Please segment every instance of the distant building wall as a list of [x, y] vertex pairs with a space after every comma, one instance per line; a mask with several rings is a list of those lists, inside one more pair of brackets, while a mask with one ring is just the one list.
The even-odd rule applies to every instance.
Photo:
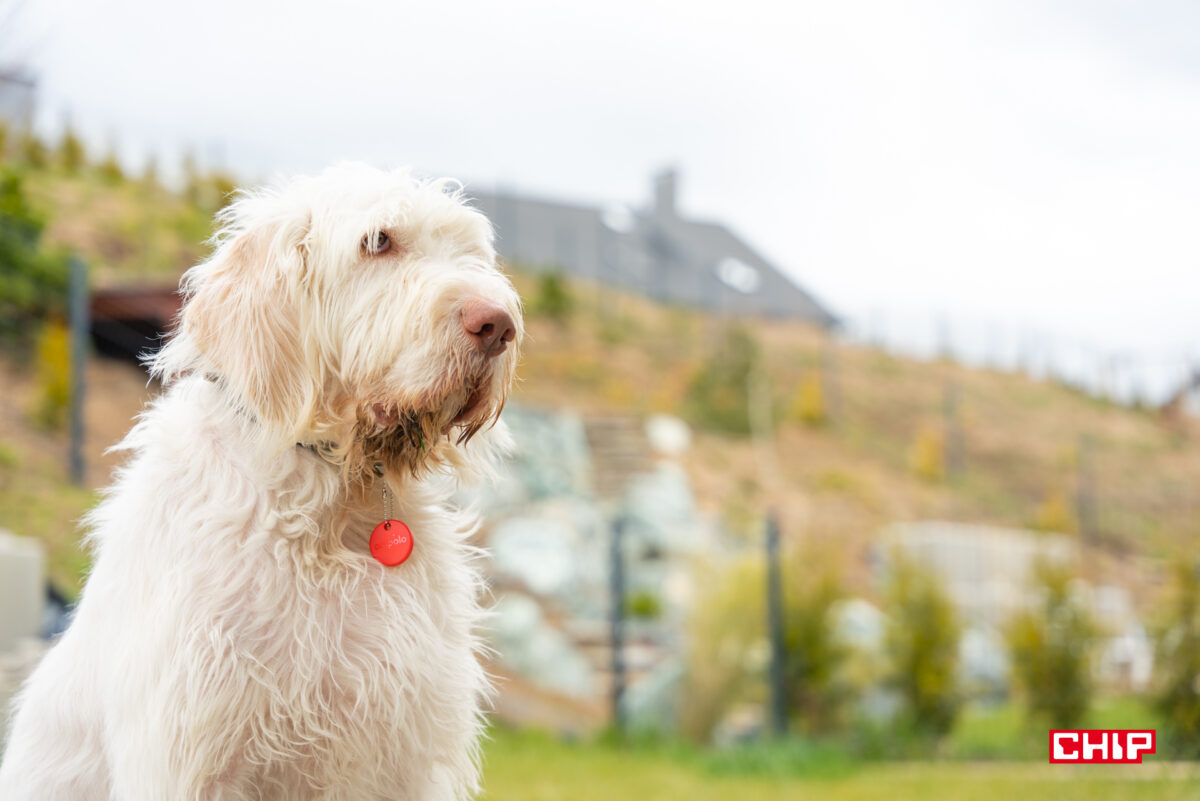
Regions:
[[932, 521], [892, 525], [881, 538], [885, 561], [894, 549], [919, 564], [934, 569], [942, 580], [944, 588], [968, 622], [996, 627], [1002, 626], [1012, 614], [1026, 605], [1035, 567], [1041, 559], [1062, 565], [1074, 559], [1077, 553], [1076, 540], [1068, 536], [993, 526]]
[[26, 131], [32, 128], [36, 104], [36, 81], [31, 77], [18, 71], [0, 68], [0, 122], [13, 129]]

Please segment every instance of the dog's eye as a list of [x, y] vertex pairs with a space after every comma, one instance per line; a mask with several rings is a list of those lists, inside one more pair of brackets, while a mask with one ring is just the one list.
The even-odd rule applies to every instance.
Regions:
[[384, 232], [380, 231], [372, 234], [365, 235], [362, 241], [362, 246], [365, 252], [370, 255], [379, 255], [388, 251], [391, 247], [391, 238]]

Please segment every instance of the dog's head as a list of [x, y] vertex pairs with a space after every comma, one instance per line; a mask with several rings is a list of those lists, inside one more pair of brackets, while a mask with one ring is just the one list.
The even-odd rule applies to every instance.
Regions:
[[186, 299], [175, 336], [155, 362], [164, 378], [192, 369], [217, 376], [270, 436], [319, 448], [354, 476], [379, 461], [392, 471], [419, 472], [426, 468], [465, 460], [462, 448], [475, 434], [496, 423], [512, 383], [523, 326], [519, 299], [509, 280], [497, 269], [491, 227], [483, 215], [466, 205], [455, 182], [418, 180], [405, 171], [384, 172], [361, 165], [341, 165], [314, 177], [297, 178], [278, 188], [243, 194], [221, 214], [222, 228], [213, 258], [189, 271], [185, 279]]

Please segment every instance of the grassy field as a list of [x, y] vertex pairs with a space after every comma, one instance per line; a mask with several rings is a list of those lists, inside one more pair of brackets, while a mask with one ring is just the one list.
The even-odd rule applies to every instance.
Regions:
[[[1037, 726], [1029, 721], [1025, 710], [1020, 704], [1011, 702], [997, 705], [970, 704], [963, 710], [946, 744], [945, 756], [962, 760], [1044, 760], [1046, 755], [1046, 725]], [[1080, 728], [1109, 729], [1163, 729], [1163, 718], [1146, 699], [1131, 696], [1097, 698]]]
[[654, 749], [644, 752], [607, 745], [563, 743], [536, 733], [496, 731], [485, 752], [485, 800], [490, 801], [607, 801], [626, 798], [641, 801], [708, 801], [820, 799], [824, 801], [916, 801], [1039, 801], [1085, 801], [1200, 800], [1200, 768], [1149, 762], [1139, 766], [1060, 766], [1037, 762], [999, 763], [966, 763], [930, 762], [814, 765], [804, 771], [785, 773], [737, 768], [735, 761], [701, 753]]

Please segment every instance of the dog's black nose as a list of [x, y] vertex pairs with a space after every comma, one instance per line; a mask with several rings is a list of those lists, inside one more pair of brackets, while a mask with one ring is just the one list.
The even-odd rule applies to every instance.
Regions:
[[497, 303], [483, 299], [472, 299], [465, 302], [459, 316], [464, 331], [473, 342], [477, 350], [489, 356], [495, 356], [504, 351], [508, 342], [514, 339], [516, 331], [515, 323], [511, 315]]

